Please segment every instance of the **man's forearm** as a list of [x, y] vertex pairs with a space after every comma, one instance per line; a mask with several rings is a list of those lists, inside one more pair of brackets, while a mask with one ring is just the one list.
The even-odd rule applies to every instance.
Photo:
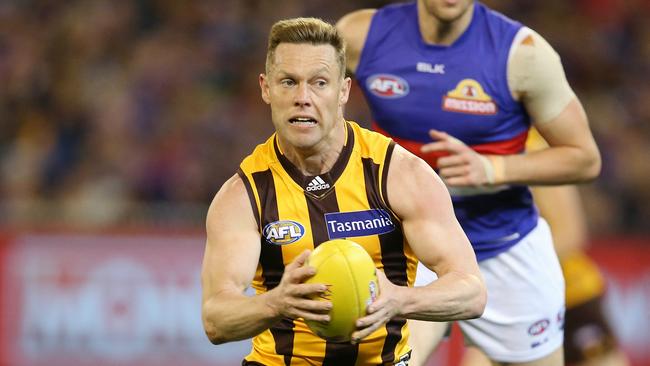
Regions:
[[600, 160], [597, 154], [590, 154], [577, 148], [567, 147], [555, 147], [527, 154], [499, 156], [495, 155], [488, 156], [494, 168], [494, 184], [516, 184], [545, 185], [568, 184], [584, 182], [595, 178], [600, 170]]
[[408, 299], [402, 310], [402, 315], [407, 318], [430, 321], [444, 321], [476, 318], [482, 315], [486, 301], [486, 295], [481, 279], [475, 275], [458, 272], [449, 272], [426, 286], [402, 289], [408, 292], [403, 298]]
[[250, 338], [269, 328], [279, 321], [280, 317], [267, 303], [269, 292], [251, 297], [240, 295], [233, 295], [229, 297], [222, 296], [213, 298], [206, 301], [203, 305], [202, 311], [204, 328], [208, 337], [213, 344], [218, 344]]

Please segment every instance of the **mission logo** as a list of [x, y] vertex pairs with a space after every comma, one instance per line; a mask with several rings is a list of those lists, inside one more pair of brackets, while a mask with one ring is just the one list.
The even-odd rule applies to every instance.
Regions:
[[372, 210], [349, 212], [327, 213], [325, 216], [329, 238], [334, 239], [365, 236], [382, 234], [390, 232], [395, 229], [395, 225], [392, 221], [390, 215], [384, 209], [370, 209]]
[[493, 115], [497, 113], [497, 106], [489, 95], [484, 90], [480, 83], [472, 79], [464, 79], [459, 82], [455, 88], [447, 93], [443, 98], [442, 108], [447, 111], [471, 114], [484, 115]]
[[375, 95], [382, 98], [398, 98], [406, 96], [409, 91], [409, 85], [405, 80], [397, 76], [389, 74], [376, 74], [369, 77], [366, 82], [367, 88]]

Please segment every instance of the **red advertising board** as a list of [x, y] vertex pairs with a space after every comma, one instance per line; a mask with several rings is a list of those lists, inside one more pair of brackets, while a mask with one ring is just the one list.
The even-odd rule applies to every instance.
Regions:
[[634, 366], [645, 366], [650, 365], [650, 246], [650, 239], [623, 240], [619, 239], [612, 239], [608, 240], [600, 240], [592, 245], [590, 253], [602, 269], [607, 280], [608, 285], [605, 304], [608, 317], [625, 351], [629, 355]]
[[[251, 346], [248, 341], [216, 346], [210, 344], [202, 330], [200, 314], [201, 289], [199, 280], [204, 241], [201, 235], [25, 233], [0, 239], [0, 366], [101, 365], [122, 366], [131, 365], [212, 365], [223, 366], [238, 365]], [[650, 365], [650, 349], [647, 341], [650, 337], [650, 243], [641, 241], [611, 240], [592, 247], [591, 253], [606, 274], [608, 283], [606, 306], [609, 318], [626, 351], [636, 366]], [[455, 332], [451, 340], [443, 343], [428, 365], [457, 365], [463, 351], [461, 337]]]
[[0, 355], [3, 365], [196, 365], [237, 365], [250, 345], [246, 342], [217, 347], [210, 344], [202, 330], [200, 314], [200, 286], [199, 277], [203, 248], [203, 239], [197, 236], [93, 235], [42, 234], [18, 236], [4, 247], [2, 262], [3, 281], [2, 292], [2, 351]]

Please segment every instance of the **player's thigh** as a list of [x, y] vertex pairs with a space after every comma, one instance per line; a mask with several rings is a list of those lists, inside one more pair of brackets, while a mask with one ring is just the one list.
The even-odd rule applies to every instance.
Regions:
[[408, 366], [420, 366], [425, 364], [431, 354], [433, 353], [444, 337], [450, 325], [446, 322], [433, 322], [427, 321], [409, 320], [409, 332], [410, 330], [409, 344], [412, 349], [411, 359]]
[[503, 365], [514, 366], [561, 366], [565, 365], [564, 360], [563, 352], [563, 348], [561, 347], [550, 354], [542, 358], [533, 361], [518, 363], [509, 363]]
[[465, 350], [462, 357], [460, 366], [491, 366], [496, 364], [491, 361], [481, 350], [476, 347], [472, 346], [468, 346]]
[[564, 298], [564, 279], [553, 246], [549, 228], [541, 219], [539, 225], [511, 249], [493, 258], [483, 261], [479, 264], [484, 277], [488, 292], [488, 301], [482, 318], [460, 321], [459, 323], [469, 345], [479, 347], [491, 360], [505, 364], [523, 364], [537, 360], [543, 360], [561, 348], [563, 340]]

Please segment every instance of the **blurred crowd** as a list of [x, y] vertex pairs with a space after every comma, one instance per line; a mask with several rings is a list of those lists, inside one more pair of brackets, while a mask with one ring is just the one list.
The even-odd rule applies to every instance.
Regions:
[[[201, 226], [210, 200], [224, 181], [234, 174], [241, 159], [272, 132], [268, 107], [261, 101], [257, 76], [263, 71], [267, 33], [274, 20], [295, 16], [317, 16], [332, 22], [351, 9], [382, 6], [390, 1], [260, 0], [66, 0], [0, 0], [0, 226], [29, 227], [51, 226], [80, 227], [107, 227], [131, 225]], [[650, 2], [643, 0], [576, 0], [572, 1], [494, 0], [486, 3], [540, 32], [560, 52], [569, 78], [586, 109], [604, 158], [603, 174], [596, 182], [581, 186], [593, 234], [650, 234], [650, 123]], [[368, 126], [368, 114], [361, 95], [355, 88], [346, 116]]]

